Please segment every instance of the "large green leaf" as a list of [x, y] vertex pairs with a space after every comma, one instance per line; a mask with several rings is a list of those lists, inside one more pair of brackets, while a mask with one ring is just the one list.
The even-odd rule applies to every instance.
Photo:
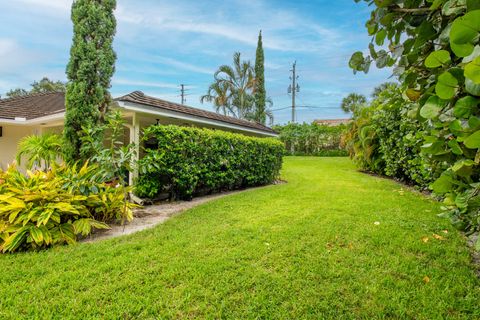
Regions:
[[480, 96], [480, 84], [476, 84], [471, 80], [467, 78], [465, 80], [465, 90], [469, 93], [475, 96]]
[[476, 10], [480, 9], [480, 1], [478, 0], [467, 0], [467, 10], [470, 11]]
[[480, 130], [474, 133], [466, 138], [464, 142], [465, 146], [470, 149], [476, 149], [480, 148]]
[[465, 5], [466, 4], [466, 0], [448, 0], [444, 5], [442, 9], [442, 14], [448, 16], [452, 15], [456, 15], [462, 12], [464, 9], [461, 4]]
[[465, 66], [465, 77], [471, 80], [476, 84], [480, 84], [480, 57], [477, 57], [471, 62]]
[[381, 29], [381, 30], [377, 32], [375, 39], [375, 43], [379, 46], [382, 46], [387, 35], [387, 33], [385, 29]]
[[452, 27], [450, 34], [450, 41], [451, 47], [453, 51], [457, 56], [461, 57], [465, 57], [469, 55], [473, 52], [474, 48], [474, 41], [478, 35], [480, 31], [480, 10], [473, 10], [462, 16], [458, 18], [453, 22]]
[[477, 106], [479, 102], [478, 99], [475, 98], [471, 96], [467, 96], [462, 98], [457, 101], [454, 107], [454, 113], [455, 117], [461, 118], [465, 118], [465, 119], [469, 118], [476, 109]]
[[435, 10], [439, 8], [446, 0], [433, 0], [433, 2], [430, 8], [431, 10]]
[[428, 119], [433, 119], [437, 117], [440, 113], [444, 105], [440, 98], [436, 96], [431, 96], [427, 101], [421, 109], [420, 114], [423, 118]]
[[439, 76], [437, 82], [435, 89], [437, 94], [441, 99], [448, 100], [454, 97], [458, 89], [458, 80], [449, 72], [445, 72]]
[[433, 51], [426, 59], [425, 62], [425, 66], [429, 68], [436, 68], [447, 64], [451, 62], [450, 54], [448, 51], [444, 50]]
[[472, 172], [472, 168], [475, 164], [474, 160], [468, 159], [464, 159], [457, 161], [452, 167], [452, 169], [457, 175], [465, 177], [469, 176]]
[[436, 181], [431, 184], [431, 188], [435, 193], [440, 194], [444, 194], [450, 191], [452, 187], [453, 186], [452, 181], [450, 176], [444, 173], [436, 180]]
[[455, 140], [450, 140], [448, 143], [448, 145], [451, 149], [452, 153], [456, 154], [457, 155], [462, 155], [463, 153], [463, 151], [460, 146], [457, 140], [453, 139]]

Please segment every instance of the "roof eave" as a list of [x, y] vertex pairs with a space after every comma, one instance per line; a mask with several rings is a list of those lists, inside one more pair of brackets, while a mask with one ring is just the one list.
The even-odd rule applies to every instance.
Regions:
[[117, 100], [118, 106], [124, 109], [129, 111], [146, 113], [154, 115], [167, 117], [184, 120], [190, 121], [196, 123], [212, 125], [214, 126], [232, 129], [245, 132], [253, 133], [265, 136], [272, 137], [278, 137], [278, 133], [272, 130], [272, 131], [261, 130], [217, 120], [205, 118], [197, 116], [187, 114], [180, 112], [162, 109], [151, 106], [129, 101]]
[[65, 113], [66, 112], [61, 112], [53, 114], [36, 118], [30, 119], [25, 120], [0, 118], [0, 124], [24, 125], [40, 125], [44, 123], [47, 123], [64, 119]]

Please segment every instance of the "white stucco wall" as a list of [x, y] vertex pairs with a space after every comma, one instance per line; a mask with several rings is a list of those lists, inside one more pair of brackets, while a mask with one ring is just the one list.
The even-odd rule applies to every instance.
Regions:
[[0, 138], [0, 168], [4, 169], [15, 160], [17, 149], [18, 144], [21, 139], [26, 136], [38, 133], [38, 129], [34, 127], [30, 126], [22, 126], [4, 125], [0, 124], [2, 128], [2, 135]]

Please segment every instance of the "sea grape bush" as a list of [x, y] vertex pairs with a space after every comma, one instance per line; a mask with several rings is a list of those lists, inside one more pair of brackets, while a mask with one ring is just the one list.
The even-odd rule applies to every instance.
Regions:
[[124, 201], [124, 187], [115, 187], [99, 181], [97, 166], [86, 164], [79, 169], [76, 165], [70, 166], [63, 165], [59, 166], [54, 164], [49, 171], [28, 171], [26, 176], [11, 165], [6, 171], [0, 171], [0, 252], [9, 252], [29, 250], [37, 250], [57, 245], [75, 243], [79, 235], [86, 236], [90, 234], [93, 229], [109, 229], [106, 223], [115, 220], [129, 220], [133, 218], [132, 209], [134, 205]]
[[314, 123], [309, 124], [307, 123], [300, 124], [292, 123], [285, 125], [278, 125], [273, 128], [280, 133], [280, 139], [285, 145], [287, 154], [292, 155], [333, 156], [346, 156], [347, 154], [345, 148], [343, 148], [341, 139], [346, 125], [332, 126], [321, 125]]
[[426, 129], [422, 137], [421, 153], [442, 172], [431, 185], [434, 192], [444, 197], [445, 211], [444, 216], [449, 217], [458, 228], [472, 232], [480, 230], [480, 186], [479, 182], [480, 146], [480, 111], [478, 107], [480, 94], [480, 0], [363, 0], [375, 7], [366, 25], [372, 40], [369, 46], [369, 55], [365, 57], [362, 52], [354, 53], [349, 63], [352, 70], [367, 72], [372, 61], [379, 68], [394, 66], [394, 73], [401, 82], [403, 91], [412, 103], [412, 110], [417, 110], [417, 119], [425, 122]]
[[272, 138], [265, 138], [249, 137], [239, 134], [198, 128], [174, 126], [155, 125], [147, 128], [143, 131], [144, 151], [144, 156], [139, 163], [140, 176], [136, 183], [135, 191], [138, 196], [153, 198], [161, 192], [168, 192], [175, 198], [189, 199], [198, 191], [209, 192], [235, 189], [268, 184], [273, 182], [279, 177], [284, 151], [284, 146], [279, 140]]
[[358, 166], [363, 170], [393, 177], [402, 181], [415, 184], [423, 188], [427, 188], [434, 175], [425, 157], [421, 155], [420, 150], [423, 141], [424, 123], [416, 119], [415, 112], [410, 102], [403, 97], [400, 87], [395, 84], [387, 84], [368, 105], [355, 112], [353, 120], [349, 125], [344, 137], [347, 150]]

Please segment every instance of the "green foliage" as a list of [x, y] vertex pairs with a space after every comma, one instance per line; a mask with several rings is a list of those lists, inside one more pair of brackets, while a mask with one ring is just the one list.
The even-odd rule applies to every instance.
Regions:
[[90, 154], [81, 153], [82, 145], [83, 127], [95, 127], [102, 118], [111, 100], [109, 92], [111, 78], [114, 72], [114, 66], [116, 55], [112, 47], [116, 26], [116, 21], [113, 12], [116, 6], [116, 0], [78, 0], [73, 2], [72, 8], [73, 36], [73, 42], [70, 52], [70, 59], [67, 69], [68, 81], [66, 99], [66, 113], [64, 135], [66, 143], [64, 147], [65, 158], [68, 162], [88, 159]]
[[262, 124], [266, 124], [267, 113], [266, 112], [266, 91], [265, 86], [264, 63], [264, 55], [261, 30], [258, 37], [258, 42], [256, 51], [255, 68], [255, 82], [254, 87], [255, 109], [253, 112], [253, 120]]
[[305, 155], [316, 156], [346, 156], [347, 154], [346, 150], [342, 147], [342, 135], [345, 129], [345, 125], [333, 126], [319, 125], [315, 123], [308, 124], [306, 123], [300, 124], [290, 123], [286, 125], [278, 125], [273, 128], [280, 133], [280, 139], [285, 145], [288, 154], [301, 156]]
[[6, 95], [8, 98], [12, 98], [25, 96], [29, 94], [30, 93], [26, 90], [21, 88], [15, 88], [17, 89], [12, 89], [7, 92]]
[[64, 82], [58, 81], [53, 81], [48, 78], [49, 77], [45, 77], [38, 81], [34, 81], [31, 85], [32, 88], [30, 92], [33, 93], [39, 93], [58, 92], [65, 92], [66, 90], [66, 85]]
[[65, 82], [57, 81], [53, 81], [46, 77], [45, 77], [38, 81], [34, 81], [31, 85], [31, 90], [29, 91], [19, 88], [13, 89], [6, 93], [6, 96], [10, 98], [28, 95], [32, 93], [37, 93], [60, 92], [65, 92], [66, 88]]
[[[273, 113], [266, 105], [272, 105], [272, 100], [266, 97], [264, 81], [263, 58], [263, 49], [260, 34], [257, 50], [257, 55], [255, 69], [251, 66], [251, 61], [242, 61], [240, 52], [234, 53], [233, 60], [233, 66], [223, 65], [218, 68], [214, 75], [214, 81], [209, 87], [207, 93], [200, 98], [201, 103], [208, 102], [212, 102], [217, 112], [243, 119], [251, 120], [265, 124], [267, 118], [269, 118], [271, 123], [273, 122]], [[259, 73], [258, 80], [256, 74], [257, 70]]]
[[252, 92], [255, 83], [254, 70], [251, 65], [250, 61], [242, 61], [240, 52], [235, 52], [233, 58], [233, 66], [225, 65], [220, 66], [214, 75], [214, 81], [208, 90], [207, 94], [201, 97], [201, 102], [216, 102], [215, 107], [217, 112], [222, 111], [225, 115], [229, 115], [240, 118], [246, 118], [247, 114], [252, 110], [255, 101]]
[[185, 127], [156, 125], [148, 127], [144, 131], [143, 139], [149, 147], [145, 151], [145, 155], [139, 162], [140, 177], [136, 184], [136, 193], [141, 196], [147, 196], [151, 197], [161, 191], [168, 191], [176, 197], [190, 199], [195, 192], [202, 190], [212, 191], [228, 190], [268, 184], [278, 178], [281, 167], [284, 148], [281, 142], [272, 138], [257, 138], [227, 132]]
[[[470, 232], [480, 230], [480, 207], [476, 205], [477, 182], [480, 177], [480, 111], [478, 107], [478, 97], [480, 97], [480, 9], [478, 1], [452, 0], [447, 1], [439, 0], [432, 1], [420, 0], [401, 1], [397, 0], [385, 1], [364, 0], [368, 3], [376, 5], [366, 26], [373, 41], [380, 37], [388, 41], [377, 53], [374, 43], [370, 44], [370, 55], [364, 58], [361, 52], [353, 54], [350, 64], [354, 71], [368, 71], [369, 64], [375, 60], [378, 67], [395, 65], [394, 73], [402, 83], [402, 88], [412, 102], [411, 110], [420, 109], [417, 120], [424, 122], [425, 127], [422, 150], [423, 157], [427, 158], [430, 170], [442, 172], [432, 176], [440, 179], [430, 186], [439, 195], [443, 196], [446, 210], [445, 216], [450, 216], [456, 225]], [[385, 52], [385, 46], [389, 51]]]
[[367, 103], [367, 100], [365, 96], [360, 94], [352, 93], [346, 97], [342, 99], [341, 105], [341, 109], [346, 113], [354, 113], [359, 112], [362, 107]]
[[27, 136], [21, 139], [18, 146], [17, 157], [16, 155], [17, 161], [21, 165], [22, 158], [26, 157], [28, 162], [27, 164], [28, 168], [34, 168], [48, 170], [53, 162], [61, 158], [62, 152], [62, 138], [55, 134], [47, 133], [39, 136], [35, 135]]
[[26, 176], [19, 172], [15, 166], [11, 166], [5, 171], [0, 171], [0, 251], [9, 252], [41, 249], [56, 245], [75, 243], [78, 235], [86, 236], [91, 233], [93, 229], [107, 229], [105, 222], [117, 219], [131, 220], [133, 205], [124, 201], [124, 188], [118, 188], [101, 183], [96, 172], [98, 167], [85, 164], [82, 168], [54, 165], [50, 171], [44, 172], [40, 171], [30, 172]]
[[406, 182], [413, 183], [425, 188], [431, 180], [432, 173], [425, 161], [420, 155], [420, 149], [423, 139], [424, 124], [415, 119], [416, 111], [412, 112], [412, 105], [403, 98], [401, 90], [396, 84], [388, 84], [383, 91], [377, 94], [377, 98], [355, 115], [354, 119], [348, 126], [348, 131], [345, 136], [345, 142], [350, 155], [361, 169], [397, 178]]
[[[101, 125], [83, 127], [83, 131], [81, 153], [91, 155], [89, 162], [98, 165], [99, 171], [103, 176], [105, 181], [114, 181], [123, 185], [128, 179], [128, 172], [134, 171], [135, 146], [132, 144], [125, 144], [124, 141], [126, 127], [125, 122], [120, 111], [108, 111], [105, 116], [105, 120]], [[98, 137], [103, 137], [103, 139], [98, 139]]]

